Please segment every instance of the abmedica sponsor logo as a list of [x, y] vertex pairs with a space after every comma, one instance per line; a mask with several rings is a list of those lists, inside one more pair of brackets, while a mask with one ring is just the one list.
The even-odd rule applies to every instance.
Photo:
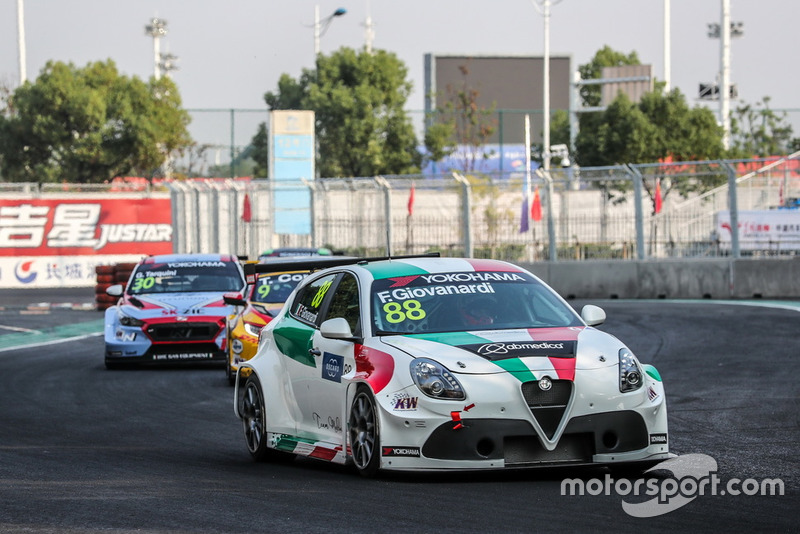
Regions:
[[561, 496], [603, 496], [620, 495], [623, 499], [621, 505], [626, 514], [634, 517], [645, 518], [660, 516], [681, 508], [699, 497], [732, 495], [733, 496], [783, 496], [785, 491], [784, 482], [777, 478], [766, 478], [761, 480], [732, 478], [724, 482], [717, 474], [717, 463], [715, 459], [705, 454], [689, 454], [666, 460], [648, 469], [645, 474], [657, 471], [669, 471], [674, 476], [663, 478], [642, 478], [631, 480], [624, 478], [615, 479], [609, 473], [603, 478], [580, 479], [576, 478], [564, 479], [561, 484]]

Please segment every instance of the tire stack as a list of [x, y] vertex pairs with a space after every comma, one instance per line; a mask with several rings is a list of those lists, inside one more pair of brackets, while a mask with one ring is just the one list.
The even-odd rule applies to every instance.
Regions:
[[97, 311], [103, 311], [117, 303], [118, 298], [111, 296], [106, 293], [106, 289], [111, 286], [117, 284], [121, 284], [125, 286], [136, 263], [120, 263], [111, 265], [100, 265], [95, 267], [96, 277], [95, 297], [96, 307]]

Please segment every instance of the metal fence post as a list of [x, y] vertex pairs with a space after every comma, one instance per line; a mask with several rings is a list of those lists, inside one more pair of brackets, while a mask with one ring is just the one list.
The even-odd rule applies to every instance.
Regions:
[[391, 205], [392, 195], [391, 186], [385, 178], [381, 176], [376, 176], [374, 178], [379, 187], [383, 188], [384, 198], [384, 209], [386, 238], [386, 247], [387, 255], [391, 256], [392, 252], [393, 232], [393, 228], [391, 212]]
[[314, 248], [319, 248], [316, 229], [317, 225], [316, 224], [316, 187], [315, 182], [301, 177], [302, 182], [309, 190], [309, 194], [310, 200], [309, 204], [310, 230], [311, 246]]
[[741, 258], [739, 238], [738, 217], [737, 184], [736, 171], [733, 166], [726, 162], [720, 162], [721, 166], [725, 169], [728, 175], [729, 197], [729, 208], [731, 232], [732, 257], [736, 259]]
[[219, 199], [219, 190], [215, 187], [210, 187], [210, 195], [208, 199], [210, 216], [209, 221], [210, 225], [209, 230], [209, 252], [221, 252], [220, 235], [219, 229], [221, 224], [220, 220]]
[[472, 258], [474, 253], [473, 246], [472, 232], [471, 213], [472, 198], [471, 191], [471, 186], [468, 180], [462, 175], [454, 171], [452, 175], [455, 180], [462, 184], [462, 223], [464, 242], [464, 256], [468, 258]]
[[553, 210], [554, 188], [552, 177], [549, 171], [544, 171], [540, 168], [538, 168], [535, 173], [547, 183], [547, 216], [549, 251], [549, 259], [552, 263], [558, 261], [555, 226]]
[[[240, 227], [244, 233], [243, 224], [239, 207], [241, 204], [239, 201], [240, 191], [231, 180], [226, 183], [226, 191], [228, 203], [228, 211], [231, 215], [232, 220], [229, 225], [229, 238], [231, 239], [232, 247], [231, 253], [239, 255], [241, 250], [239, 245], [240, 235]], [[244, 254], [248, 254], [245, 246], [244, 248]]]
[[184, 212], [183, 205], [184, 198], [182, 193], [178, 186], [168, 182], [167, 185], [170, 191], [171, 207], [172, 237], [173, 253], [182, 253], [184, 245], [183, 233], [186, 226], [184, 222], [180, 217]]
[[627, 164], [625, 167], [629, 174], [632, 175], [634, 190], [635, 223], [636, 245], [637, 260], [641, 260], [645, 259], [644, 233], [643, 214], [642, 198], [643, 182], [643, 178], [640, 172], [635, 168]]

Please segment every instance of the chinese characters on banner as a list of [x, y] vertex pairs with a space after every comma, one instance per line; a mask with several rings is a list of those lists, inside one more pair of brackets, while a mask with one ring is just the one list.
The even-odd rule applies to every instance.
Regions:
[[41, 287], [89, 285], [94, 281], [94, 265], [124, 261], [118, 258], [138, 258], [151, 254], [172, 253], [172, 232], [170, 200], [166, 198], [143, 198], [138, 199], [48, 199], [0, 200], [0, 287]]

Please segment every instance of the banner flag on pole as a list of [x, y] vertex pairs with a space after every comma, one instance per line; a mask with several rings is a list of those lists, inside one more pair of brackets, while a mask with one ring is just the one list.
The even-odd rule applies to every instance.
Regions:
[[408, 211], [408, 215], [411, 216], [413, 213], [413, 206], [415, 198], [415, 184], [416, 183], [412, 182], [407, 206]]
[[535, 221], [541, 221], [542, 217], [542, 209], [538, 184], [534, 190], [534, 194], [533, 201], [531, 207], [531, 218]]
[[250, 223], [252, 218], [252, 212], [250, 199], [249, 194], [245, 193], [243, 203], [243, 208], [241, 218], [243, 222]]
[[662, 203], [661, 192], [660, 181], [661, 180], [657, 179], [655, 188], [654, 201], [655, 205], [654, 207], [654, 211], [657, 215], [662, 209]]

